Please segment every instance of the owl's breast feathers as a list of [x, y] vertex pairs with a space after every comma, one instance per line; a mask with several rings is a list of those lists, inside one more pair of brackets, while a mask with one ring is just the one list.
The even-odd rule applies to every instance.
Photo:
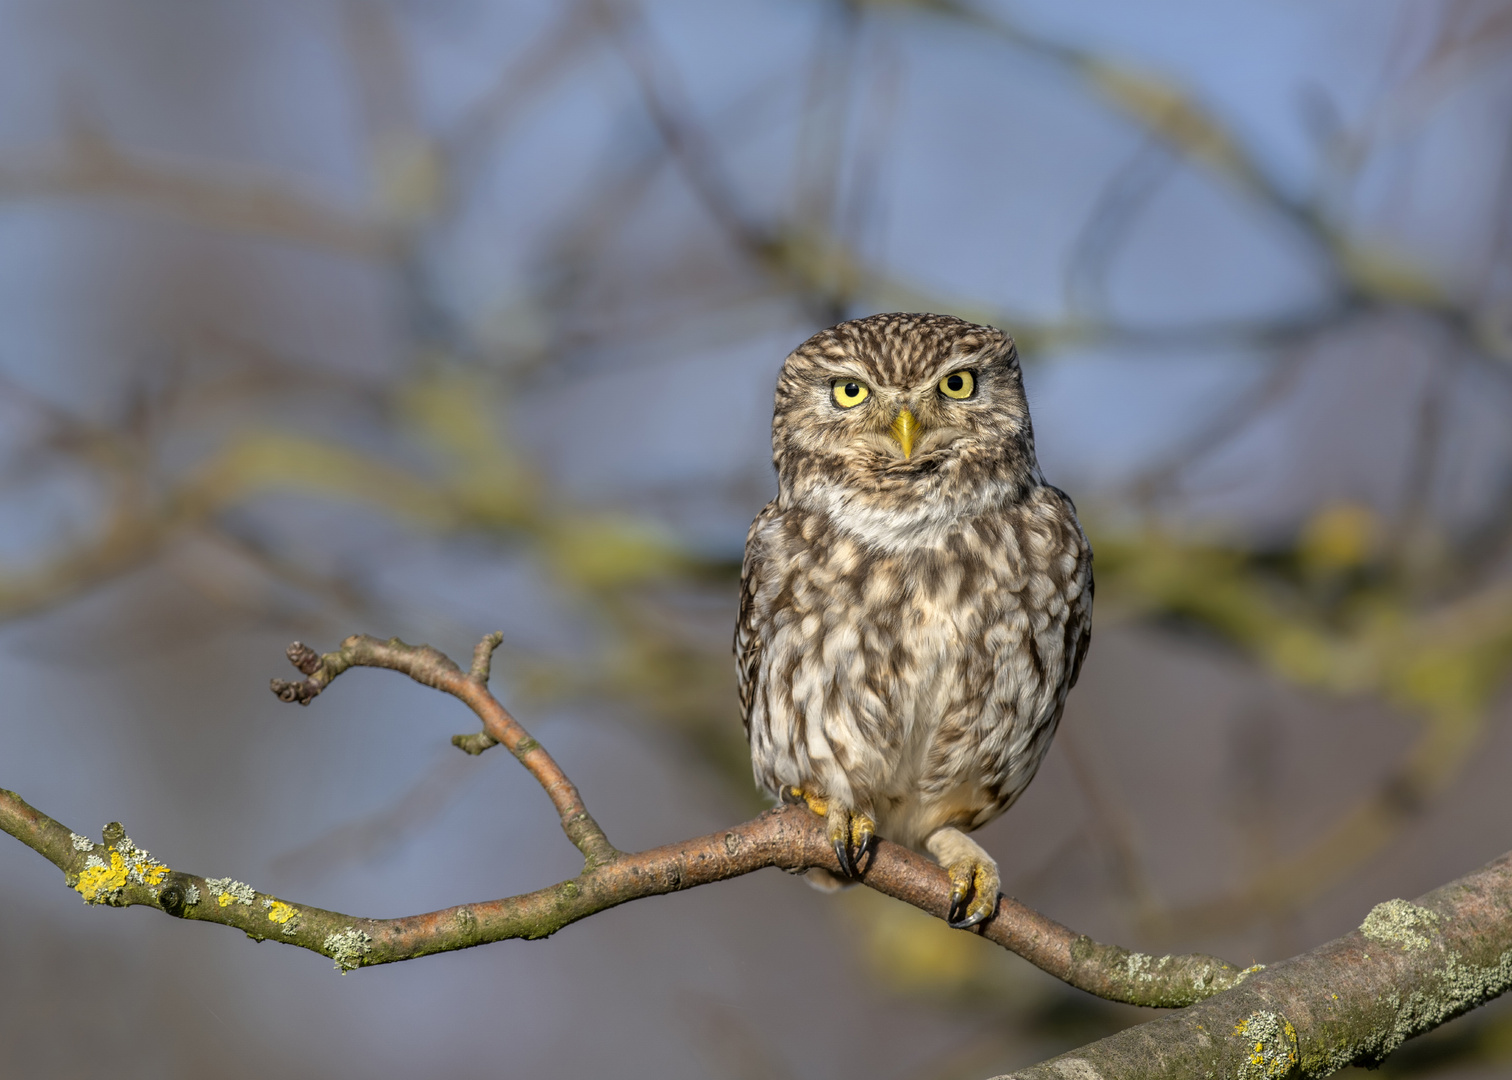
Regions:
[[735, 644], [742, 710], [758, 782], [775, 793], [788, 784], [837, 790], [875, 815], [882, 834], [915, 847], [936, 827], [975, 828], [1007, 808], [1028, 784], [1044, 754], [1088, 646], [1092, 595], [1091, 552], [1068, 498], [1052, 486], [1035, 486], [1019, 499], [965, 519], [919, 543], [880, 547], [828, 511], [768, 505], [753, 523], [747, 542]]

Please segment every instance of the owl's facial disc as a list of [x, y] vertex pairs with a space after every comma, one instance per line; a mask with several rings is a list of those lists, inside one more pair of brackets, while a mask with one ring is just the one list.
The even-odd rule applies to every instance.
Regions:
[[933, 528], [1018, 498], [1038, 477], [1032, 433], [1014, 346], [1002, 331], [943, 316], [897, 313], [846, 322], [815, 335], [790, 354], [779, 377], [774, 412], [774, 453], [781, 504], [807, 507], [873, 536], [917, 536], [923, 522]]

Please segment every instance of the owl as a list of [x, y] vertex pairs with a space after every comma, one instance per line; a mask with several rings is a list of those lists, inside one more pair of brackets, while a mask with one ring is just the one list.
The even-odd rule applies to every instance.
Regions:
[[998, 329], [932, 314], [883, 314], [839, 324], [810, 338], [785, 358], [776, 389], [772, 445], [779, 492], [752, 523], [746, 542], [735, 647], [742, 712], [757, 783], [784, 801], [801, 802], [823, 817], [842, 871], [854, 878], [875, 834], [932, 855], [950, 874], [950, 925], [969, 928], [994, 914], [1001, 882], [996, 862], [967, 834], [1004, 812], [1025, 790], [1045, 754], [1089, 646], [1093, 592], [1092, 554], [1070, 499], [1040, 474], [1015, 345]]

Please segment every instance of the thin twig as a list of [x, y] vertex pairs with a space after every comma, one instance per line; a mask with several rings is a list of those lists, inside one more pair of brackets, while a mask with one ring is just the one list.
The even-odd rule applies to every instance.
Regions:
[[581, 795], [556, 762], [488, 690], [489, 658], [504, 636], [497, 631], [485, 637], [476, 648], [471, 672], [465, 673], [448, 657], [429, 646], [410, 646], [394, 637], [385, 642], [369, 635], [354, 635], [344, 640], [336, 653], [319, 654], [300, 642], [292, 643], [286, 652], [291, 663], [308, 677], [301, 681], [271, 680], [271, 689], [284, 701], [306, 705], [339, 675], [350, 667], [379, 667], [402, 672], [418, 682], [454, 696], [469, 706], [482, 719], [484, 740], [475, 735], [454, 737], [453, 744], [473, 755], [502, 742], [541, 785], [558, 812], [564, 832], [585, 857], [589, 868], [616, 860], [620, 855], [585, 807]]

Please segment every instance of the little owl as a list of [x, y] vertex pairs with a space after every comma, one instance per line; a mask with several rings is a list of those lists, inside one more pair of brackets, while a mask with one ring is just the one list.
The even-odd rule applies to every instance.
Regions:
[[930, 314], [885, 314], [839, 324], [815, 335], [788, 356], [778, 377], [772, 438], [779, 493], [757, 516], [747, 536], [735, 646], [742, 711], [757, 782], [788, 802], [802, 801], [824, 818], [842, 870], [853, 878], [875, 833], [930, 854], [947, 869], [952, 883], [950, 925], [970, 927], [994, 914], [1001, 882], [996, 863], [967, 833], [1000, 815], [1025, 790], [1046, 752], [1089, 645], [1093, 584], [1091, 551], [1068, 496], [1045, 482], [1038, 465], [1015, 345], [998, 329]]

